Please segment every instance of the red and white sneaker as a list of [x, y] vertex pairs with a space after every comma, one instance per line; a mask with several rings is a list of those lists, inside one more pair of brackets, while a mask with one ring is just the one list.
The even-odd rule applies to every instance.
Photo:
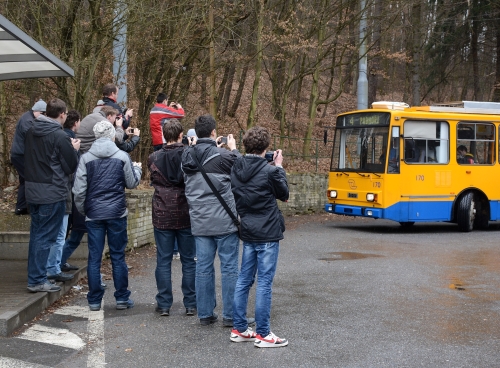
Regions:
[[288, 345], [288, 340], [277, 337], [274, 333], [270, 332], [267, 336], [263, 337], [259, 334], [257, 335], [255, 339], [254, 346], [261, 348], [270, 348], [283, 347]]
[[242, 333], [241, 333], [236, 329], [232, 329], [231, 333], [230, 340], [234, 342], [242, 342], [251, 341], [249, 342], [255, 341], [256, 335], [256, 334], [249, 326], [246, 331]]

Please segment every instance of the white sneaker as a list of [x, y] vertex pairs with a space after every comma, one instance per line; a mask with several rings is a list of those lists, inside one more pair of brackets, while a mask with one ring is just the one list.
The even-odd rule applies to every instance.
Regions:
[[283, 347], [288, 345], [288, 340], [277, 337], [274, 333], [270, 332], [267, 336], [263, 337], [259, 334], [257, 335], [255, 339], [254, 346], [261, 348], [270, 348]]
[[249, 327], [248, 327], [246, 331], [242, 333], [241, 333], [236, 329], [232, 329], [231, 333], [230, 340], [234, 342], [242, 342], [251, 341], [249, 342], [255, 341], [256, 336], [257, 336], [255, 332]]

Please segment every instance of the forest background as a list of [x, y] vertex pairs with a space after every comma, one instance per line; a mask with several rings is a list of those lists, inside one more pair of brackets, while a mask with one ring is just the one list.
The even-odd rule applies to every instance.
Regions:
[[135, 108], [132, 124], [141, 130], [141, 143], [132, 154], [134, 160], [145, 162], [152, 149], [149, 128], [149, 113], [159, 92], [164, 92], [186, 109], [186, 116], [182, 122], [185, 130], [192, 128], [197, 115], [210, 113], [217, 117], [219, 135], [235, 134], [238, 142], [243, 131], [254, 125], [266, 126], [273, 134], [272, 148], [284, 148], [286, 170], [300, 172], [328, 172], [332, 143], [323, 144], [324, 132], [332, 139], [336, 115], [356, 108], [356, 89], [359, 54], [359, 22], [364, 10], [367, 21], [366, 35], [368, 63], [369, 104], [376, 100], [404, 101], [412, 105], [467, 100], [500, 102], [500, 0], [364, 0], [366, 7], [361, 9], [359, 0], [181, 0], [175, 1], [141, 0], [0, 0], [0, 13], [75, 70], [75, 77], [22, 80], [0, 82], [0, 185], [16, 183], [15, 173], [10, 164], [9, 152], [16, 121], [39, 99], [60, 98], [84, 116], [91, 112], [101, 95], [103, 85], [112, 82], [113, 44], [126, 24], [128, 108]]

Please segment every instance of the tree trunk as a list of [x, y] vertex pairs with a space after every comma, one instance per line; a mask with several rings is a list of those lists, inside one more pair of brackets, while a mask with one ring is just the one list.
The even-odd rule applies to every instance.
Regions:
[[252, 92], [251, 102], [247, 122], [247, 129], [251, 128], [255, 123], [255, 116], [257, 109], [258, 96], [262, 65], [263, 54], [262, 45], [262, 35], [264, 20], [264, 8], [265, 0], [258, 0], [257, 25], [257, 38], [256, 42], [257, 52], [257, 56], [255, 70], [255, 77]]
[[471, 13], [472, 17], [472, 22], [471, 26], [472, 30], [471, 35], [471, 54], [472, 58], [473, 80], [473, 99], [477, 102], [480, 98], [479, 73], [478, 43], [480, 23], [478, 11], [478, 0], [473, 0], [472, 5]]
[[412, 22], [413, 40], [413, 44], [412, 51], [413, 49], [412, 62], [412, 106], [420, 106], [421, 101], [420, 96], [420, 68], [421, 28], [421, 6], [420, 2], [413, 5], [412, 12]]
[[247, 63], [243, 69], [240, 76], [238, 89], [234, 100], [230, 110], [228, 112], [228, 116], [233, 117], [235, 117], [237, 109], [238, 109], [240, 103], [244, 88], [248, 71], [249, 67]]
[[[492, 99], [493, 102], [500, 102], [500, 22], [496, 21], [496, 26], [496, 75]], [[500, 5], [497, 5], [498, 9], [496, 13], [498, 18], [500, 15]]]
[[222, 102], [221, 115], [224, 118], [227, 114], [229, 103], [230, 97], [232, 90], [234, 80], [235, 70], [236, 70], [235, 63], [231, 63], [230, 66], [229, 73], [224, 93], [224, 97]]

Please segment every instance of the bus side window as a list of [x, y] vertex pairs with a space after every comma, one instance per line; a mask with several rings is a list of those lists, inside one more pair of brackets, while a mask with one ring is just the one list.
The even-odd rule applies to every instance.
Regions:
[[413, 139], [405, 139], [405, 161], [408, 162], [418, 162], [420, 157], [420, 150], [417, 145], [415, 140]]

